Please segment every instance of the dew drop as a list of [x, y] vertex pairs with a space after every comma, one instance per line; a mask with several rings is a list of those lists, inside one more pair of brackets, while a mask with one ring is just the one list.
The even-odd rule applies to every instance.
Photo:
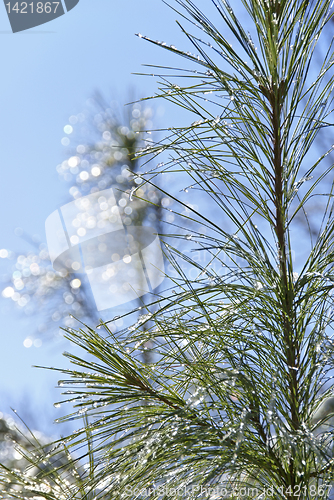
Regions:
[[136, 187], [132, 187], [131, 192], [130, 190], [129, 200], [132, 201], [133, 199], [133, 195], [136, 190]]

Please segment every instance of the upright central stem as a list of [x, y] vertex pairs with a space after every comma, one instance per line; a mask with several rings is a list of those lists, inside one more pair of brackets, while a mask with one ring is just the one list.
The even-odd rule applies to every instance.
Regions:
[[[281, 127], [280, 118], [283, 98], [281, 88], [277, 77], [276, 84], [274, 82], [271, 89], [271, 112], [273, 140], [273, 164], [275, 177], [274, 188], [274, 201], [276, 210], [275, 229], [278, 246], [280, 278], [280, 288], [279, 292], [280, 296], [282, 315], [283, 342], [287, 366], [288, 382], [289, 391], [290, 421], [291, 428], [295, 433], [299, 428], [300, 424], [299, 420], [298, 381], [298, 366], [299, 353], [298, 340], [295, 338], [293, 326], [293, 292], [287, 262], [285, 210], [284, 197], [282, 156], [281, 133]], [[289, 481], [292, 488], [295, 486], [295, 469], [293, 460], [290, 458], [289, 469]]]

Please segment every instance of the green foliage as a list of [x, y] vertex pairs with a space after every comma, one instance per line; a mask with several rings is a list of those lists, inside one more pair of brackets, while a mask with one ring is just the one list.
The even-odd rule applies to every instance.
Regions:
[[[169, 129], [167, 138], [147, 151], [154, 154], [169, 151], [171, 159], [164, 169], [189, 175], [192, 193], [201, 192], [210, 199], [210, 209], [190, 207], [185, 217], [179, 212], [189, 205], [180, 197], [178, 219], [185, 227], [180, 246], [171, 236], [165, 238], [166, 255], [175, 272], [172, 285], [136, 324], [115, 335], [104, 322], [104, 333], [86, 326], [79, 330], [68, 329], [65, 336], [89, 355], [83, 358], [65, 353], [76, 369], [60, 371], [65, 375], [61, 383], [70, 389], [65, 398], [76, 410], [66, 418], [86, 418], [86, 426], [67, 438], [65, 446], [95, 460], [94, 479], [87, 477], [86, 486], [108, 483], [104, 498], [137, 498], [138, 494], [152, 498], [176, 498], [176, 491], [190, 498], [210, 498], [209, 488], [221, 488], [216, 496], [239, 498], [261, 497], [278, 499], [327, 497], [333, 474], [332, 418], [333, 414], [331, 374], [333, 366], [331, 331], [333, 320], [333, 242], [332, 163], [323, 168], [333, 146], [316, 159], [311, 147], [323, 128], [331, 126], [334, 53], [331, 45], [319, 63], [319, 41], [331, 18], [330, 1], [286, 0], [243, 0], [245, 15], [242, 25], [226, 0], [211, 0], [215, 10], [210, 19], [191, 0], [176, 0], [179, 15], [191, 21], [191, 29], [202, 31], [203, 40], [182, 27], [199, 56], [153, 41], [197, 65], [199, 69], [187, 71], [182, 79], [191, 78], [189, 85], [176, 85], [163, 76], [160, 95], [195, 114], [196, 120], [190, 126]], [[298, 213], [306, 213], [308, 202], [316, 195], [326, 198], [320, 227], [314, 241], [308, 241], [309, 253], [299, 247], [294, 221]], [[154, 358], [147, 364], [140, 361], [141, 350], [150, 342], [154, 345]], [[185, 250], [190, 243], [206, 256], [203, 261], [192, 259]], [[146, 182], [150, 185], [155, 180], [147, 173]], [[296, 270], [293, 254], [299, 251]], [[191, 235], [186, 226], [192, 221]]]

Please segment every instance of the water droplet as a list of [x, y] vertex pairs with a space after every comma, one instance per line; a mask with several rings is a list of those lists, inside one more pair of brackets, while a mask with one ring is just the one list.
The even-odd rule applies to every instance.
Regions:
[[129, 200], [132, 201], [133, 199], [133, 195], [137, 188], [136, 187], [132, 187], [131, 192], [130, 190]]

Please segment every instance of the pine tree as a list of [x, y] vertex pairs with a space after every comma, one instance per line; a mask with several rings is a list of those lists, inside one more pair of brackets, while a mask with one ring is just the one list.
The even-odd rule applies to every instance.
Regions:
[[[212, 0], [213, 12], [206, 16], [192, 0], [176, 0], [175, 11], [192, 25], [190, 29], [181, 28], [196, 49], [196, 55], [159, 42], [153, 42], [187, 59], [191, 65], [177, 85], [162, 75], [160, 95], [196, 115], [190, 126], [169, 129], [166, 139], [148, 150], [154, 154], [171, 154], [163, 170], [182, 172], [190, 178], [189, 194], [200, 192], [211, 202], [196, 209], [185, 200], [176, 198], [175, 224], [184, 226], [184, 235], [164, 237], [166, 255], [175, 271], [170, 288], [158, 297], [136, 324], [115, 335], [105, 321], [98, 331], [85, 324], [80, 330], [68, 329], [66, 336], [90, 355], [86, 359], [65, 353], [76, 369], [61, 371], [65, 377], [59, 382], [71, 390], [67, 400], [74, 405], [74, 412], [66, 418], [86, 418], [86, 425], [66, 439], [66, 447], [89, 459], [95, 474], [87, 475], [86, 488], [101, 487], [95, 498], [251, 498], [328, 498], [333, 475], [332, 420], [334, 413], [332, 379], [333, 362], [331, 332], [333, 320], [332, 296], [333, 280], [333, 164], [323, 167], [334, 147], [330, 147], [317, 159], [312, 147], [317, 136], [332, 124], [334, 46], [332, 42], [318, 66], [319, 42], [332, 16], [330, 0], [243, 0], [244, 16], [236, 15], [227, 0]], [[301, 212], [307, 220], [307, 205], [316, 196], [325, 201], [318, 232], [300, 245], [295, 219]], [[141, 347], [149, 341], [154, 344], [155, 358], [148, 365], [140, 361]], [[202, 259], [189, 257], [187, 248], [195, 249]], [[69, 498], [88, 498], [78, 489]], [[154, 184], [154, 178], [147, 173], [145, 182]], [[200, 29], [202, 38], [189, 32]], [[55, 498], [40, 493], [40, 498]]]

